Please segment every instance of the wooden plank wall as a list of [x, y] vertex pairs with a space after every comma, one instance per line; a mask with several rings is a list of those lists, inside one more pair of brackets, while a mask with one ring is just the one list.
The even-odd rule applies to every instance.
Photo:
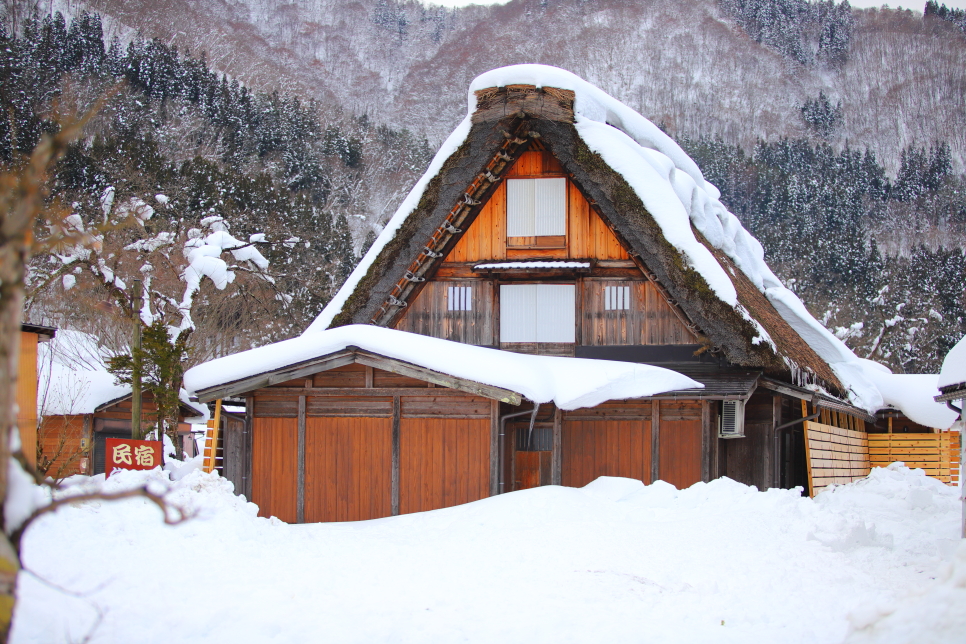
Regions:
[[[395, 326], [399, 330], [475, 345], [492, 345], [494, 336], [494, 285], [490, 280], [439, 281], [429, 282], [409, 305], [405, 314]], [[472, 311], [448, 311], [448, 295], [450, 287], [472, 287]]]
[[[581, 293], [582, 303], [581, 344], [587, 346], [628, 345], [698, 344], [698, 339], [684, 324], [652, 282], [640, 280], [609, 280], [584, 278], [582, 282]], [[605, 310], [605, 291], [606, 287], [629, 287], [631, 299], [630, 308], [626, 310]]]
[[701, 403], [696, 401], [660, 401], [659, 454], [659, 463], [658, 478], [674, 485], [681, 490], [702, 480], [702, 414]]
[[[577, 487], [585, 485], [600, 476], [620, 476], [639, 479], [647, 484], [659, 478], [683, 489], [705, 478], [706, 442], [702, 403], [698, 401], [645, 401], [612, 401], [591, 409], [564, 412], [562, 435], [562, 484]], [[653, 423], [655, 409], [659, 409], [659, 423]]]
[[[299, 521], [299, 473], [298, 440], [300, 409], [304, 409], [303, 521], [344, 521], [377, 518], [392, 515], [395, 500], [401, 513], [438, 509], [479, 499], [490, 494], [492, 414], [500, 411], [489, 399], [446, 388], [437, 388], [424, 381], [353, 363], [299, 380], [257, 390], [252, 397], [252, 501], [259, 505], [261, 516], [274, 515], [287, 522]], [[398, 498], [393, 493], [393, 429], [398, 421]]]
[[85, 430], [85, 419], [81, 414], [71, 416], [45, 416], [42, 420], [37, 434], [42, 452], [41, 458], [53, 461], [46, 470], [46, 475], [58, 480], [76, 474], [81, 474], [81, 459], [86, 455], [81, 448], [81, 440], [84, 436]]
[[[576, 186], [568, 182], [567, 246], [563, 248], [547, 249], [508, 249], [506, 234], [506, 183], [502, 182], [466, 232], [446, 258], [445, 262], [474, 262], [484, 260], [496, 260], [528, 258], [562, 258], [583, 259], [587, 258], [625, 260], [631, 259], [607, 226], [591, 208], [589, 203]], [[530, 151], [524, 153], [507, 174], [507, 178], [515, 178], [549, 176], [564, 176], [562, 169], [551, 153], [543, 151]]]
[[259, 516], [274, 516], [288, 523], [295, 523], [297, 519], [297, 420], [293, 418], [256, 417], [253, 422], [252, 435], [252, 486], [251, 501], [259, 506]]
[[489, 495], [490, 419], [420, 418], [403, 418], [400, 425], [400, 514], [438, 509], [478, 500]]
[[38, 374], [37, 370], [38, 348], [38, 334], [24, 331], [20, 332], [20, 348], [18, 366], [16, 398], [19, 410], [17, 416], [17, 421], [25, 458], [32, 465], [36, 465], [37, 451], [37, 434]]
[[830, 485], [850, 483], [869, 475], [870, 470], [868, 434], [864, 430], [838, 426], [814, 421], [805, 421], [805, 438], [808, 463], [810, 496], [814, 496]]
[[776, 397], [769, 391], [759, 389], [745, 404], [744, 438], [717, 439], [720, 452], [720, 462], [723, 468], [719, 473], [743, 484], [756, 486], [760, 490], [766, 490], [779, 484], [774, 475], [774, 465], [776, 442], [774, 438], [774, 428], [780, 424], [780, 401], [776, 411]]
[[938, 433], [912, 433], [868, 434], [869, 459], [871, 467], [885, 467], [893, 462], [900, 461], [905, 463], [907, 467], [923, 469], [927, 475], [950, 485], [958, 485], [960, 478], [960, 445], [961, 435], [956, 432], [942, 432]]
[[304, 521], [309, 522], [362, 520], [391, 516], [391, 419], [358, 417], [308, 417], [306, 423]]

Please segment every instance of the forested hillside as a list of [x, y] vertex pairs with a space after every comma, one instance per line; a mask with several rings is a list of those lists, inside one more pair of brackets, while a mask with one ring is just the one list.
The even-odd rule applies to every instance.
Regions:
[[[504, 64], [538, 62], [563, 66], [597, 84], [660, 125], [683, 145], [722, 192], [722, 200], [764, 244], [769, 263], [813, 311], [862, 355], [879, 359], [898, 371], [936, 370], [947, 349], [966, 332], [964, 158], [966, 154], [966, 43], [961, 14], [930, 2], [925, 15], [908, 11], [851, 9], [844, 3], [791, 0], [705, 0], [684, 4], [671, 0], [515, 0], [506, 5], [452, 10], [390, 0], [308, 2], [94, 0], [57, 4], [70, 18], [42, 17], [6, 25], [0, 97], [12, 117], [0, 126], [0, 153], [7, 162], [31, 148], [39, 132], [53, 125], [52, 107], [77, 111], [123, 79], [124, 83], [59, 169], [57, 194], [89, 222], [105, 217], [105, 192], [120, 207], [136, 198], [158, 212], [142, 229], [127, 227], [104, 241], [117, 247], [102, 254], [118, 271], [141, 272], [161, 246], [127, 259], [139, 238], [170, 234], [170, 251], [226, 222], [232, 234], [257, 246], [269, 261], [271, 282], [243, 272], [223, 290], [202, 289], [199, 305], [211, 308], [195, 335], [195, 360], [296, 333], [314, 316], [356, 260], [358, 251], [405, 195], [439, 143], [465, 112], [465, 89], [475, 74]], [[93, 288], [65, 290], [66, 263], [50, 256], [35, 262], [29, 314], [35, 321], [93, 321], [110, 299], [96, 270], [84, 272]]]
[[[198, 242], [213, 232], [228, 231], [259, 251], [270, 264], [265, 277], [259, 267], [238, 263], [228, 284], [203, 288], [195, 306], [194, 361], [297, 334], [312, 318], [356, 264], [356, 239], [373, 238], [376, 214], [419, 174], [430, 158], [428, 145], [408, 133], [323, 109], [294, 95], [253, 92], [209, 68], [203, 57], [195, 58], [157, 41], [104, 42], [99, 15], [83, 14], [69, 24], [59, 15], [27, 19], [15, 35], [0, 29], [0, 99], [8, 118], [0, 120], [0, 162], [17, 164], [37, 143], [42, 132], [58, 128], [58, 119], [85, 111], [102, 95], [110, 98], [56, 168], [54, 197], [73, 212], [67, 224], [79, 230], [110, 224], [88, 251], [67, 250], [37, 257], [31, 267], [26, 315], [30, 319], [105, 333], [105, 319], [121, 323], [126, 286], [135, 276], [146, 280], [158, 312], [171, 324], [180, 325], [185, 261]], [[39, 222], [38, 237], [44, 238], [46, 222]]]

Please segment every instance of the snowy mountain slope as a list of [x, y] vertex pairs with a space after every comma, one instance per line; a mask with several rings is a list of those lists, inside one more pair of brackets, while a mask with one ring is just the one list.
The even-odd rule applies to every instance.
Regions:
[[[204, 49], [214, 64], [252, 84], [272, 86], [330, 100], [355, 113], [366, 113], [380, 121], [411, 127], [437, 144], [459, 120], [462, 110], [459, 93], [440, 90], [462, 87], [483, 71], [510, 64], [535, 62], [563, 67], [586, 79], [673, 132], [715, 134], [750, 149], [757, 137], [768, 139], [806, 134], [799, 107], [822, 91], [843, 105], [844, 120], [831, 142], [871, 148], [893, 165], [906, 145], [944, 139], [951, 143], [956, 169], [962, 169], [966, 142], [966, 81], [961, 72], [966, 62], [966, 39], [952, 26], [908, 11], [858, 10], [847, 63], [840, 69], [796, 63], [752, 39], [711, 0], [698, 0], [684, 5], [673, 0], [604, 0], [600, 2], [515, 0], [506, 5], [457, 9], [428, 8], [416, 2], [309, 0], [295, 3], [215, 0], [151, 2], [144, 0], [91, 0], [85, 5], [111, 17], [112, 29], [123, 35], [135, 29], [197, 50]], [[73, 11], [84, 4], [70, 3]]]

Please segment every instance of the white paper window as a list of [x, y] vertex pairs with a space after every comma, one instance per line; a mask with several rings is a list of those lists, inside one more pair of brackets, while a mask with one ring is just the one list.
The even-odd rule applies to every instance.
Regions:
[[605, 310], [626, 310], [630, 309], [630, 286], [606, 286], [604, 290]]
[[575, 343], [575, 286], [571, 284], [550, 285], [544, 284], [529, 284], [525, 285], [500, 285], [500, 322], [501, 342], [510, 343], [550, 342], [559, 343]]
[[507, 237], [562, 236], [566, 234], [566, 178], [542, 178], [540, 179], [507, 179]]
[[449, 286], [447, 301], [449, 311], [472, 311], [472, 286]]

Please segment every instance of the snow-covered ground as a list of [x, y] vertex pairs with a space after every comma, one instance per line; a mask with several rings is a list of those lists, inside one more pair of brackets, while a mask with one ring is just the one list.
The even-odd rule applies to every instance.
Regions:
[[[786, 490], [759, 491], [725, 479], [679, 491], [662, 482], [646, 487], [629, 479], [601, 478], [581, 490], [552, 486], [509, 494], [450, 509], [359, 523], [294, 525], [256, 517], [256, 507], [233, 495], [230, 482], [196, 470], [170, 486], [170, 501], [197, 512], [194, 519], [174, 527], [164, 526], [158, 509], [144, 500], [90, 503], [61, 510], [38, 521], [26, 535], [23, 555], [30, 573], [21, 576], [12, 642], [156, 642], [660, 642], [835, 643], [844, 642], [963, 642], [966, 637], [966, 545], [958, 539], [959, 507], [956, 490], [895, 464], [859, 482], [825, 492], [813, 501]], [[73, 487], [115, 491], [163, 476], [158, 473], [122, 473], [103, 484], [95, 479]]]

